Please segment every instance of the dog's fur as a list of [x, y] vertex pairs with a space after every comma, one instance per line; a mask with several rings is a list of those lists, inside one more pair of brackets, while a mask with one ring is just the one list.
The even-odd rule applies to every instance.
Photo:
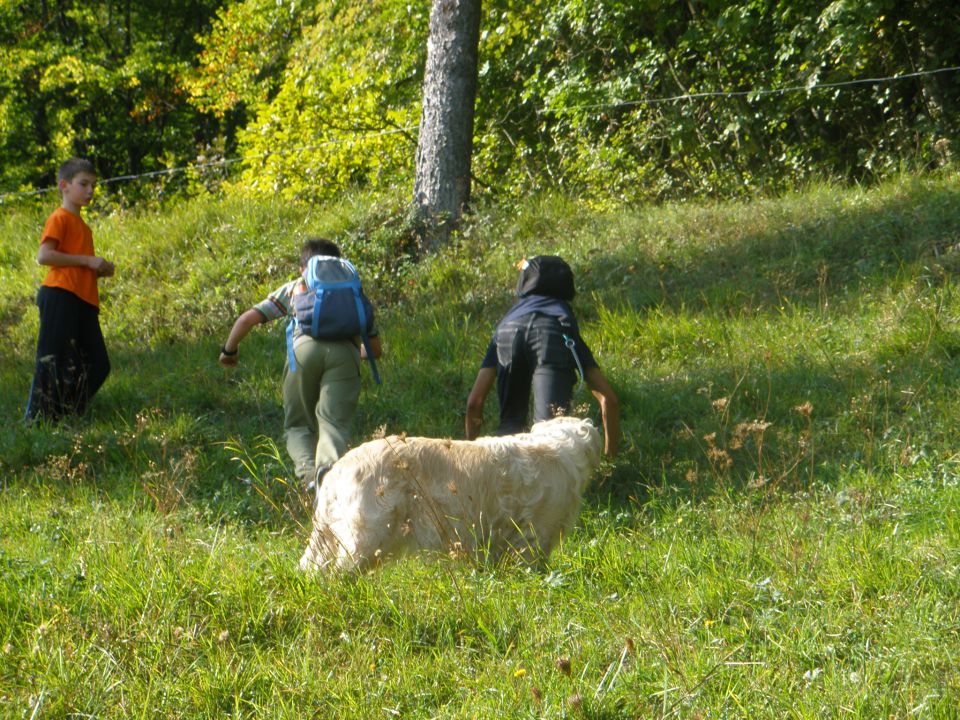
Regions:
[[494, 561], [511, 552], [530, 563], [545, 559], [563, 534], [571, 528], [580, 512], [581, 496], [600, 460], [601, 436], [590, 421], [565, 416], [535, 424], [529, 433], [498, 437], [484, 437], [471, 441], [394, 436], [367, 442], [345, 454], [327, 473], [318, 492], [313, 532], [299, 565], [303, 570], [361, 570], [398, 555], [424, 550], [447, 552]]

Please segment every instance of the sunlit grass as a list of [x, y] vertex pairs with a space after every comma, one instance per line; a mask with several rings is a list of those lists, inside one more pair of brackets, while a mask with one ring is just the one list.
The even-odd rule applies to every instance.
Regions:
[[[88, 416], [53, 428], [24, 428], [19, 422], [28, 389], [37, 327], [32, 298], [40, 273], [33, 260], [42, 213], [12, 212], [0, 224], [7, 235], [0, 258], [0, 410], [8, 420], [0, 430], [0, 715], [15, 717], [684, 717], [955, 717], [960, 688], [960, 533], [956, 418], [960, 416], [958, 302], [955, 281], [960, 204], [955, 177], [902, 179], [871, 191], [815, 187], [805, 194], [753, 203], [590, 210], [567, 198], [533, 198], [517, 208], [479, 207], [452, 247], [417, 264], [405, 256], [401, 200], [355, 196], [329, 208], [199, 199], [160, 213], [102, 215], [91, 218], [98, 245], [118, 260], [118, 276], [104, 283], [103, 322], [115, 369]], [[296, 570], [310, 517], [283, 451], [279, 379], [283, 361], [283, 327], [261, 327], [243, 343], [240, 367], [227, 373], [215, 361], [233, 317], [294, 273], [298, 241], [308, 234], [330, 234], [354, 256], [381, 313], [383, 387], [366, 380], [354, 434], [356, 442], [386, 432], [461, 437], [466, 396], [496, 319], [510, 305], [517, 258], [559, 251], [576, 267], [581, 328], [623, 403], [624, 441], [620, 458], [603, 463], [578, 525], [541, 572], [514, 566], [485, 567], [441, 557], [405, 559], [361, 578], [306, 578]], [[581, 390], [579, 410], [597, 419], [596, 405]]]

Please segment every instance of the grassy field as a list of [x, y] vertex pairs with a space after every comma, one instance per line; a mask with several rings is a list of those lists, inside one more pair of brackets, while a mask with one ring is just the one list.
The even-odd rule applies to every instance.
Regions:
[[[21, 425], [37, 337], [35, 244], [47, 209], [5, 209], [0, 222], [0, 352], [0, 717], [713, 718], [955, 718], [960, 716], [960, 466], [956, 419], [960, 414], [960, 177], [948, 175], [906, 178], [869, 190], [820, 186], [782, 199], [730, 204], [596, 209], [562, 197], [535, 197], [516, 207], [479, 206], [446, 252], [414, 263], [405, 247], [403, 198], [351, 197], [325, 207], [300, 207], [263, 200], [201, 200], [158, 212], [93, 212], [90, 217], [99, 251], [117, 264], [117, 276], [102, 282], [103, 322], [114, 370], [87, 417], [49, 429]], [[604, 463], [586, 499], [580, 525], [539, 573], [517, 566], [481, 567], [443, 557], [406, 559], [357, 578], [306, 578], [295, 569], [311, 522], [282, 448], [279, 378], [284, 358], [283, 326], [258, 328], [243, 345], [237, 370], [219, 368], [216, 354], [235, 316], [293, 274], [300, 240], [311, 233], [335, 237], [357, 263], [376, 304], [385, 348], [381, 388], [366, 379], [354, 440], [389, 432], [461, 438], [466, 396], [496, 319], [511, 303], [516, 261], [525, 254], [561, 253], [575, 266], [581, 329], [622, 400], [624, 435], [620, 457]], [[578, 413], [599, 419], [585, 392]]]

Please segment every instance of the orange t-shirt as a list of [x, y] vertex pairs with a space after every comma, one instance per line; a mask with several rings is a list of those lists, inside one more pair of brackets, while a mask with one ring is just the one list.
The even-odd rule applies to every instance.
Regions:
[[[46, 222], [40, 242], [54, 241], [59, 252], [77, 255], [94, 256], [94, 249], [92, 231], [81, 217], [61, 207], [54, 211]], [[82, 300], [98, 308], [99, 301], [96, 272], [88, 268], [79, 266], [54, 267], [50, 268], [42, 284], [45, 286], [62, 288], [78, 296]]]

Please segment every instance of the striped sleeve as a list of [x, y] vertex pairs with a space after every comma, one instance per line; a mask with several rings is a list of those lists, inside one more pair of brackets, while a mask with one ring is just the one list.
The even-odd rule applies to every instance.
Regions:
[[272, 292], [263, 300], [254, 306], [254, 309], [261, 313], [268, 321], [279, 319], [288, 316], [292, 314], [292, 295], [295, 288], [301, 280], [293, 280], [278, 288]]

